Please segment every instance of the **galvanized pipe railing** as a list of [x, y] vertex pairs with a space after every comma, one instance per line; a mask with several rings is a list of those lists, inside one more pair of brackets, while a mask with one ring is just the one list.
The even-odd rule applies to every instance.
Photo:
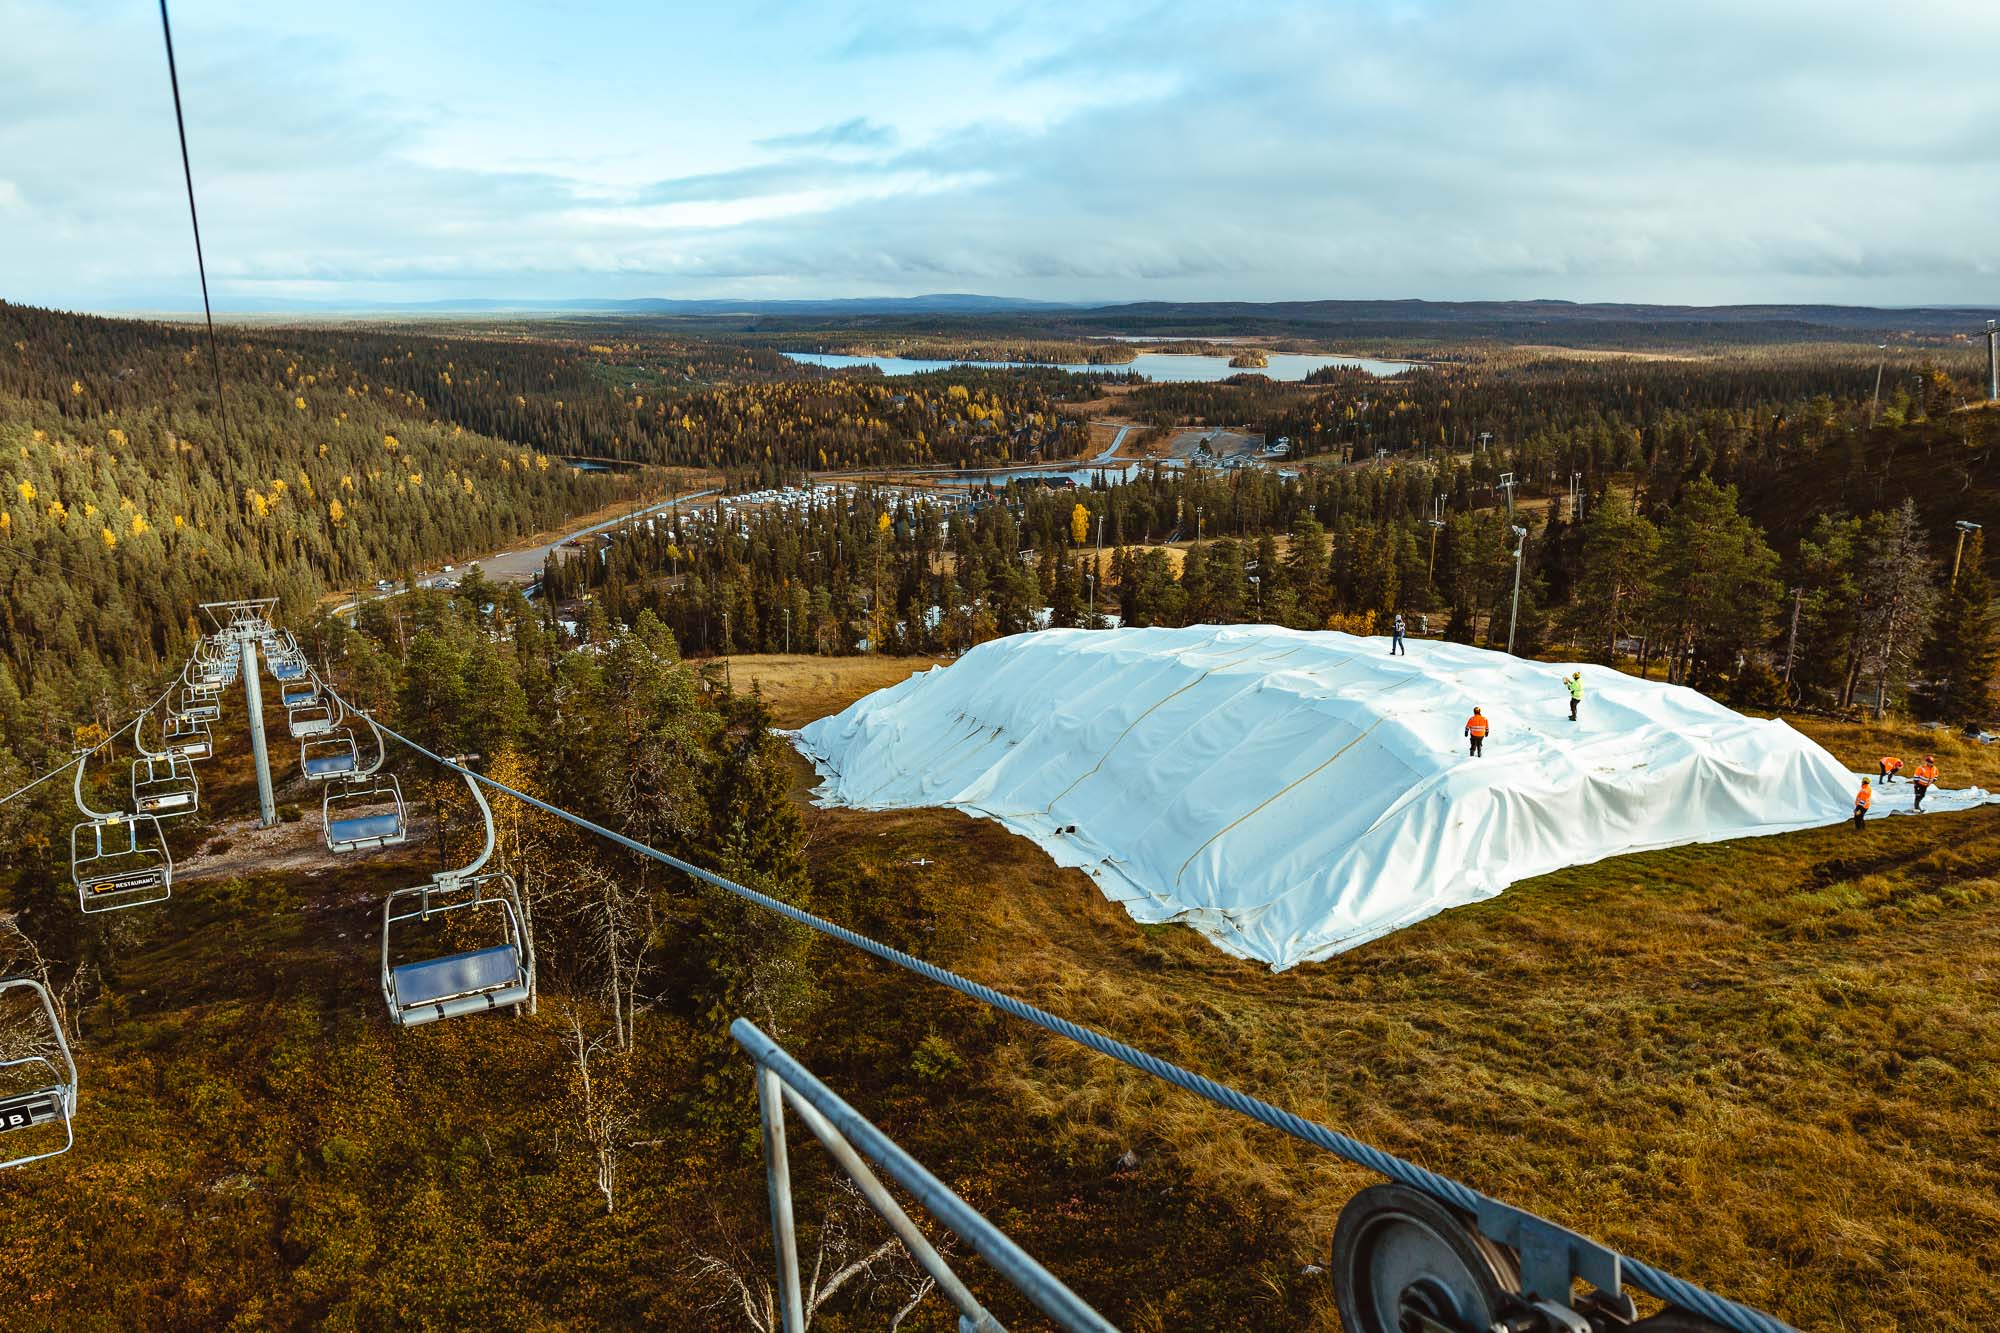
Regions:
[[782, 1327], [786, 1333], [803, 1333], [805, 1322], [792, 1203], [784, 1111], [794, 1111], [958, 1311], [961, 1333], [1004, 1333], [1004, 1328], [974, 1296], [870, 1167], [869, 1161], [912, 1195], [927, 1211], [963, 1239], [1033, 1305], [1064, 1329], [1117, 1333], [1113, 1326], [991, 1223], [749, 1021], [740, 1018], [730, 1026], [731, 1035], [755, 1061], [765, 1149]]

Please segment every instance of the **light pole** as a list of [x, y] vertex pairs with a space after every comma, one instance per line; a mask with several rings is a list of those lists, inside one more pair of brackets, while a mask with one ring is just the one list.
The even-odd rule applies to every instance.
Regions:
[[1871, 411], [1869, 425], [1871, 430], [1876, 423], [1879, 407], [1880, 391], [1888, 344], [1878, 344], [1878, 351], [1882, 352], [1882, 357], [1878, 359], [1878, 368], [1871, 400]]
[[1989, 384], [1988, 397], [1989, 401], [2000, 402], [2000, 321], [1988, 320], [1986, 334], [1989, 350]]
[[1966, 538], [1970, 533], [1980, 531], [1982, 524], [1965, 520], [1958, 520], [1955, 524], [1958, 531], [1958, 537], [1950, 587], [1955, 591], [1956, 580], [1958, 576]]
[[1088, 621], [1094, 628], [1095, 620], [1095, 584], [1098, 576], [1093, 572], [1086, 575], [1088, 587]]
[[784, 608], [783, 613], [785, 653], [790, 656], [791, 650], [791, 612], [789, 608]]
[[1429, 555], [1428, 578], [1434, 584], [1435, 570], [1435, 558], [1438, 535], [1447, 526], [1441, 518], [1431, 518], [1426, 521], [1431, 530], [1431, 535]]
[[1523, 558], [1527, 529], [1517, 525], [1510, 525], [1510, 530], [1518, 540], [1513, 556], [1516, 568], [1515, 572], [1507, 651], [1510, 656], [1514, 651]]

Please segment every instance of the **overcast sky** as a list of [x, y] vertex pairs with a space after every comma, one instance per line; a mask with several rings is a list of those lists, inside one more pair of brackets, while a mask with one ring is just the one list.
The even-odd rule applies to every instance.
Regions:
[[[222, 308], [474, 298], [856, 296], [958, 291], [1066, 300], [1395, 297], [1896, 304], [2000, 302], [2000, 4], [1992, 0], [1675, 0], [1668, 4], [1510, 0], [1000, 4], [595, 0], [577, 5], [354, 0], [325, 5], [178, 0], [175, 37], [210, 273]], [[149, 0], [0, 0], [0, 298], [74, 308], [187, 310], [199, 306], [157, 11]]]

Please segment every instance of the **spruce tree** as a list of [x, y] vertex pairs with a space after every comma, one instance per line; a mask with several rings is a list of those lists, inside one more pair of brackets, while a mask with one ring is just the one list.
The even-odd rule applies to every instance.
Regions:
[[1996, 711], [1995, 676], [2000, 667], [2000, 619], [1996, 619], [1993, 602], [1993, 583], [1984, 566], [1983, 533], [1974, 533], [1967, 542], [1959, 575], [1942, 597], [1917, 672], [1920, 682], [1912, 697], [1921, 716], [1955, 725], [1981, 725], [1993, 718]]

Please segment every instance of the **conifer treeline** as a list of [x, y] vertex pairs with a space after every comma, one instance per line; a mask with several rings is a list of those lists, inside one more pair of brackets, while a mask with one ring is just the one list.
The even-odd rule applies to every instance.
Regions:
[[[693, 651], [942, 652], [1041, 624], [1087, 624], [1092, 605], [1133, 625], [1253, 621], [1378, 633], [1398, 611], [1451, 640], [1504, 645], [1513, 613], [1513, 533], [1486, 459], [1434, 468], [1404, 460], [1388, 467], [1192, 473], [1160, 470], [1103, 490], [1051, 491], [1028, 485], [970, 501], [886, 491], [822, 491], [810, 505], [685, 516], [618, 534], [599, 558], [553, 561], [546, 582], [560, 600], [589, 589], [607, 627], [650, 609]], [[1634, 454], [1616, 471], [1592, 456], [1575, 520], [1565, 488], [1520, 497], [1516, 522], [1527, 529], [1515, 646], [1524, 653], [1558, 645], [1596, 660], [1639, 659], [1646, 668], [1749, 704], [1805, 703], [1840, 707], [1913, 696], [1924, 713], [1966, 723], [1990, 718], [1995, 636], [1985, 547], [1976, 534], [1953, 583], [1946, 512], [1992, 510], [1996, 490], [1922, 489], [2000, 444], [2000, 422], [1985, 414], [1884, 426], [1853, 445], [1835, 408], [1816, 431], [1759, 435], [1762, 445], [1718, 452], [1708, 435], [1671, 428], [1633, 430]], [[1831, 497], [1801, 522], [1794, 469], [1857, 505], [1850, 514]]]

